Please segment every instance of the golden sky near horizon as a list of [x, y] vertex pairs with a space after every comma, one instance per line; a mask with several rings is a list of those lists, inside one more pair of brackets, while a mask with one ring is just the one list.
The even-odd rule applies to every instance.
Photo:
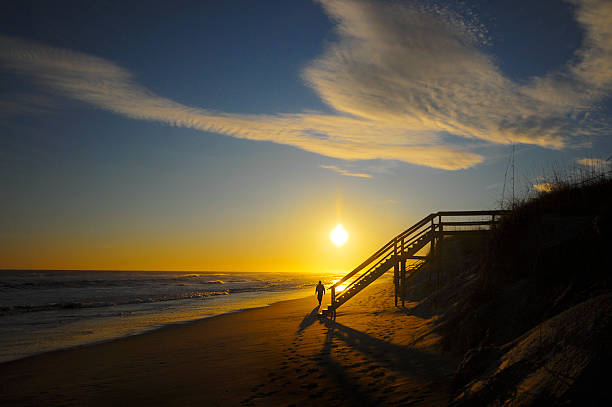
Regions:
[[[433, 211], [497, 209], [511, 191], [546, 190], [543, 171], [554, 165], [608, 166], [612, 152], [612, 1], [606, 0], [475, 2], [441, 2], [425, 0], [326, 0], [283, 2], [180, 1], [142, 7], [139, 3], [111, 1], [102, 4], [49, 2], [8, 2], [0, 18], [0, 268], [41, 269], [201, 270], [238, 271], [333, 271], [350, 269], [401, 231]], [[332, 243], [328, 234], [341, 223], [351, 236], [341, 248]]]
[[[226, 228], [204, 223], [201, 229], [177, 224], [163, 230], [156, 230], [154, 225], [148, 230], [126, 230], [121, 233], [97, 234], [96, 239], [74, 233], [71, 229], [41, 239], [2, 248], [4, 268], [35, 269], [110, 269], [135, 270], [227, 271], [286, 271], [291, 272], [344, 271], [359, 264], [368, 253], [374, 251], [391, 237], [385, 229], [394, 225], [394, 219], [373, 215], [353, 205], [343, 209], [340, 196], [325, 202], [317, 198], [318, 204], [303, 202], [295, 206], [290, 213], [269, 215], [263, 212], [260, 219], [243, 224], [238, 220], [227, 223]], [[344, 245], [339, 247], [330, 240], [330, 233], [340, 222], [351, 236]], [[207, 229], [212, 227], [218, 232], [213, 234]]]

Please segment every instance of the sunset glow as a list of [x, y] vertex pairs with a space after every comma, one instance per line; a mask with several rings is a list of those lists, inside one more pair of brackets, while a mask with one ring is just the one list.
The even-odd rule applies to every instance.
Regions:
[[333, 243], [337, 246], [340, 247], [344, 245], [348, 239], [348, 233], [343, 227], [340, 223], [330, 232], [330, 238]]
[[531, 178], [554, 163], [587, 169], [607, 168], [612, 149], [612, 49], [610, 45], [612, 4], [609, 0], [530, 2], [442, 2], [426, 0], [322, 0], [295, 2], [260, 2], [246, 9], [224, 1], [185, 2], [182, 6], [161, 2], [149, 7], [112, 1], [100, 11], [83, 1], [65, 10], [51, 1], [15, 2], [0, 15], [0, 69], [2, 73], [2, 177], [0, 269], [287, 271], [315, 273], [351, 269], [392, 236], [435, 210], [463, 208], [496, 208], [516, 191], [542, 191], [547, 182]]
[[[350, 284], [346, 282], [336, 286], [335, 290], [336, 292], [337, 293], [338, 293], [344, 290]], [[341, 279], [337, 279], [332, 281], [332, 284], [336, 284]]]

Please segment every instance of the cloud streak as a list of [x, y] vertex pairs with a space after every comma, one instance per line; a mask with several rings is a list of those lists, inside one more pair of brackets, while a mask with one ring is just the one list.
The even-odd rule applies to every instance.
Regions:
[[60, 94], [130, 118], [153, 121], [246, 139], [281, 143], [326, 156], [348, 160], [380, 159], [401, 161], [448, 170], [467, 168], [482, 162], [484, 157], [448, 140], [447, 134], [463, 139], [505, 144], [515, 142], [531, 144], [549, 148], [563, 148], [577, 137], [600, 134], [601, 130], [587, 119], [589, 109], [612, 91], [612, 45], [608, 39], [612, 34], [612, 3], [601, 0], [576, 1], [576, 19], [585, 31], [585, 42], [578, 52], [576, 61], [559, 71], [519, 85], [504, 76], [478, 43], [478, 30], [446, 10], [432, 7], [363, 1], [323, 0], [320, 4], [337, 25], [337, 40], [302, 72], [305, 80], [333, 110], [334, 114], [310, 113], [251, 115], [224, 113], [186, 105], [158, 95], [136, 82], [130, 72], [107, 60], [82, 53], [50, 47], [0, 35], [0, 60], [5, 70], [31, 77], [38, 84]]
[[320, 165], [320, 168], [328, 169], [333, 171], [341, 175], [350, 177], [365, 178], [372, 178], [372, 175], [365, 173], [360, 173], [350, 172], [346, 170], [333, 165]]
[[576, 160], [577, 163], [583, 166], [589, 167], [602, 168], [612, 164], [612, 162], [598, 158], [580, 158]]

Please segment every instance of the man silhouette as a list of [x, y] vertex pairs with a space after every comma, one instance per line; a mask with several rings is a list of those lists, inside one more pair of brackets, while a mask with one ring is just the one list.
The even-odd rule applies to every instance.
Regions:
[[315, 293], [316, 293], [319, 304], [319, 308], [321, 306], [321, 302], [324, 294], [325, 293], [325, 289], [320, 280], [317, 286], [316, 285]]

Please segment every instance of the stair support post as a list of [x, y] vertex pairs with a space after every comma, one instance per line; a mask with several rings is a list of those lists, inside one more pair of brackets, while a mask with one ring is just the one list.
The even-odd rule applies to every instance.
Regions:
[[399, 284], [399, 265], [396, 260], [397, 260], [397, 239], [394, 239], [394, 250], [393, 254], [394, 258], [394, 302], [396, 307], [398, 306]]
[[[430, 231], [431, 235], [430, 244], [430, 251], [428, 255], [429, 259], [434, 267], [435, 268], [434, 264], [435, 260], [435, 253], [437, 249], [436, 240], [437, 238], [436, 225], [435, 221], [436, 217], [432, 215], [431, 222]], [[428, 277], [429, 283], [431, 283], [431, 279], [432, 273], [428, 273]]]
[[[444, 231], [444, 227], [441, 215], [439, 216], [438, 225], [439, 230], [438, 235], [437, 252], [441, 253], [440, 249], [443, 241]], [[442, 262], [438, 255], [436, 257], [435, 263], [436, 281], [436, 288], [440, 287], [440, 277]]]
[[395, 297], [395, 305], [397, 308], [398, 304], [399, 288], [399, 264], [395, 262], [394, 267], [394, 277]]
[[406, 286], [406, 259], [402, 259], [404, 260], [401, 260], [401, 272], [400, 277], [401, 275], [400, 284], [400, 292], [402, 307], [406, 306], [405, 305], [405, 300], [406, 292], [405, 294]]
[[433, 256], [436, 249], [436, 243], [435, 218], [432, 218], [431, 223], [431, 232], [430, 230], [431, 235], [430, 248], [430, 254], [429, 252], [430, 257]]
[[336, 298], [335, 291], [335, 285], [332, 285], [331, 290], [331, 306], [334, 307], [335, 305], [335, 296]]

